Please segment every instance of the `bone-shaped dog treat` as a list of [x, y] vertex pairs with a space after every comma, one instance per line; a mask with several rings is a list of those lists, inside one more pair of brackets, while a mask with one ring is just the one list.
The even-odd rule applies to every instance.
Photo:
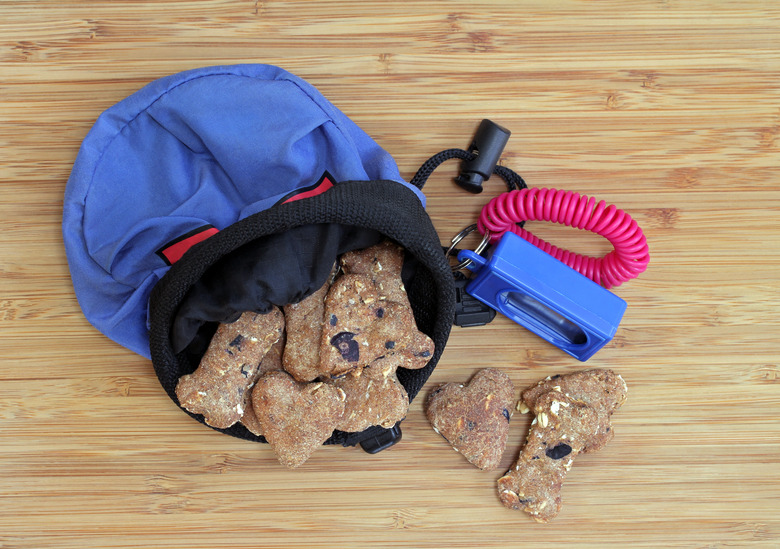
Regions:
[[[557, 391], [571, 398], [582, 401], [597, 410], [599, 414], [609, 416], [615, 410], [622, 405], [626, 398], [627, 392], [626, 383], [620, 375], [609, 369], [591, 369], [569, 374], [552, 376], [525, 390], [522, 394], [522, 400], [528, 408], [533, 408], [538, 397], [550, 391]], [[590, 440], [591, 444], [585, 448], [583, 452], [598, 450], [613, 438], [615, 432], [610, 428], [605, 436]]]
[[320, 447], [332, 433], [343, 416], [345, 395], [342, 390], [321, 382], [305, 383], [295, 381], [289, 374], [283, 371], [274, 371], [261, 376], [252, 392], [253, 408], [266, 439], [281, 463], [289, 468], [295, 468], [304, 463], [316, 449]]
[[[286, 342], [286, 337], [284, 333], [279, 339], [264, 356], [259, 366], [257, 374], [258, 378], [271, 371], [282, 370], [282, 357]], [[240, 421], [249, 431], [256, 435], [263, 436], [262, 428], [254, 412], [251, 396], [254, 386], [254, 382], [245, 393], [244, 413]]]
[[289, 342], [284, 351], [283, 358], [283, 368], [298, 381], [312, 381], [320, 375], [319, 365], [320, 361], [320, 345], [324, 320], [325, 298], [331, 283], [326, 282], [322, 287], [298, 303], [287, 305], [283, 308], [286, 321], [287, 334]]
[[388, 239], [376, 245], [362, 250], [345, 253], [341, 258], [342, 269], [349, 274], [361, 274], [370, 276], [372, 282], [381, 296], [388, 301], [393, 301], [408, 304], [408, 298], [401, 277], [404, 258], [404, 249]]
[[498, 496], [507, 508], [523, 510], [538, 522], [547, 522], [557, 515], [561, 507], [561, 488], [566, 475], [578, 454], [601, 449], [613, 436], [610, 419], [613, 412], [625, 401], [627, 389], [622, 377], [607, 370], [590, 370], [567, 376], [549, 378], [523, 393], [523, 402], [535, 415], [526, 443], [514, 467], [498, 480]]
[[398, 368], [416, 369], [426, 365], [410, 352], [404, 351], [386, 355], [376, 360], [361, 370], [356, 370], [329, 382], [336, 387], [341, 388], [346, 394], [344, 416], [336, 429], [348, 432], [360, 432], [371, 426], [377, 425], [388, 429], [406, 417], [409, 407], [409, 398], [405, 389], [398, 379], [396, 373]]
[[[426, 335], [416, 329], [416, 324], [406, 290], [401, 277], [405, 253], [403, 248], [390, 240], [384, 240], [378, 244], [362, 250], [353, 251], [343, 254], [340, 261], [344, 273], [368, 276], [379, 301], [387, 306], [381, 309], [375, 309], [378, 315], [390, 317], [399, 316], [399, 322], [381, 322], [374, 325], [377, 331], [376, 340], [380, 343], [383, 336], [378, 334], [386, 334], [384, 344], [388, 345], [387, 350], [408, 349], [416, 358], [416, 365], [412, 366], [408, 364], [400, 366], [407, 368], [422, 368], [430, 359], [434, 350], [433, 341]], [[409, 328], [400, 342], [393, 340], [393, 332], [400, 325]], [[379, 347], [380, 354], [386, 352]]]
[[202, 414], [206, 423], [217, 428], [227, 428], [239, 421], [243, 414], [246, 394], [259, 375], [259, 364], [268, 351], [280, 339], [284, 326], [284, 316], [278, 308], [273, 308], [268, 314], [246, 312], [235, 322], [228, 324], [220, 324], [195, 372], [181, 377], [177, 383], [176, 394], [181, 405], [190, 412]]
[[409, 304], [385, 300], [377, 290], [369, 275], [345, 274], [333, 283], [325, 301], [325, 324], [323, 328], [320, 349], [320, 370], [322, 374], [336, 377], [349, 371], [362, 368], [384, 355], [409, 350], [423, 363], [427, 363], [434, 351], [433, 341], [417, 329], [412, 310]]
[[348, 432], [360, 432], [371, 426], [377, 425], [388, 428], [406, 417], [409, 406], [408, 395], [395, 374], [396, 366], [388, 364], [385, 368], [380, 364], [393, 359], [383, 358], [376, 361], [358, 373], [356, 371], [331, 381], [333, 385], [342, 389], [346, 395], [344, 416], [336, 428]]

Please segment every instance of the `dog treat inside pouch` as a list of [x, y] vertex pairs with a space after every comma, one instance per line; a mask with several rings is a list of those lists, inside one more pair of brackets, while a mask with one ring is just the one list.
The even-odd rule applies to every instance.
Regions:
[[[362, 249], [390, 238], [406, 250], [402, 276], [418, 328], [434, 340], [436, 350], [425, 368], [399, 371], [397, 375], [412, 400], [420, 390], [443, 352], [454, 316], [453, 279], [437, 235], [424, 208], [425, 197], [418, 188], [402, 180], [393, 158], [307, 82], [277, 67], [265, 65], [235, 65], [192, 70], [156, 80], [104, 112], [84, 139], [66, 188], [63, 223], [64, 240], [76, 296], [87, 319], [106, 336], [151, 360], [165, 392], [178, 404], [175, 389], [180, 376], [194, 372], [218, 324], [236, 320], [243, 311], [265, 312], [301, 300], [325, 284], [338, 257], [349, 250]], [[335, 432], [325, 443], [362, 446], [369, 451], [380, 449], [390, 430], [376, 426], [359, 433]], [[244, 439], [264, 441], [238, 423], [220, 431]], [[186, 412], [203, 423], [203, 416]]]

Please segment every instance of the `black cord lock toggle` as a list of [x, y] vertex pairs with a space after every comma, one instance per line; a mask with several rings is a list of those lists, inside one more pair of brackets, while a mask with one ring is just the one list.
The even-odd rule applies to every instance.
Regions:
[[482, 119], [468, 152], [474, 155], [473, 159], [464, 162], [459, 175], [455, 180], [458, 185], [472, 193], [477, 194], [482, 192], [482, 182], [490, 178], [509, 139], [511, 132], [488, 119]]

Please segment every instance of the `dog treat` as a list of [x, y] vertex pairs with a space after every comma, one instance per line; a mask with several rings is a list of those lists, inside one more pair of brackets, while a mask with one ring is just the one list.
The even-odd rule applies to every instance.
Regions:
[[564, 376], [554, 376], [523, 392], [523, 402], [535, 415], [526, 443], [514, 467], [498, 480], [498, 493], [501, 501], [507, 508], [523, 510], [538, 522], [547, 522], [557, 515], [561, 507], [561, 488], [566, 475], [578, 454], [600, 449], [614, 436], [610, 421], [612, 413], [625, 402], [627, 389], [622, 377], [608, 370], [593, 369]]
[[368, 355], [382, 356], [388, 353], [407, 353], [412, 360], [401, 367], [412, 369], [418, 369], [424, 367], [430, 359], [434, 351], [434, 343], [432, 339], [417, 329], [411, 306], [397, 302], [387, 302], [383, 310], [378, 310], [377, 314], [381, 315], [381, 320], [370, 326], [370, 330], [366, 336]]
[[[404, 259], [404, 249], [390, 240], [386, 240], [367, 249], [350, 252], [343, 255], [341, 259], [342, 267], [345, 273], [354, 274], [363, 274], [371, 277], [371, 281], [378, 293], [380, 300], [399, 303], [407, 313], [405, 318], [410, 324], [414, 322], [413, 315], [408, 315], [411, 311], [411, 306], [401, 276]], [[414, 329], [405, 343], [422, 364], [413, 368], [422, 368], [433, 353], [434, 347], [432, 340], [423, 333]]]
[[306, 383], [298, 382], [289, 374], [283, 371], [272, 371], [259, 378], [252, 392], [252, 401], [255, 414], [262, 428], [263, 434], [281, 463], [289, 468], [296, 468], [305, 462], [317, 448], [323, 444], [333, 432], [343, 416], [346, 396], [343, 390], [321, 382]]
[[[565, 375], [556, 375], [540, 381], [537, 385], [526, 389], [522, 394], [522, 400], [529, 409], [533, 408], [538, 397], [550, 391], [556, 391], [576, 400], [581, 401], [594, 408], [600, 415], [608, 417], [625, 401], [627, 393], [627, 387], [622, 377], [611, 370], [605, 369], [591, 369]], [[611, 428], [601, 437], [590, 441], [590, 445], [582, 451], [586, 452], [599, 449], [613, 438], [615, 432]]]
[[245, 311], [237, 321], [219, 326], [195, 373], [181, 376], [176, 387], [176, 395], [182, 406], [190, 412], [202, 414], [207, 425], [218, 428], [227, 428], [238, 422], [244, 413], [245, 394], [258, 377], [260, 363], [271, 347], [280, 339], [284, 326], [283, 313], [277, 308], [273, 308], [271, 312], [264, 314]]
[[436, 388], [430, 393], [426, 403], [426, 415], [434, 430], [441, 435], [472, 464], [483, 470], [492, 470], [498, 466], [505, 449], [508, 435], [510, 419], [513, 413], [514, 387], [508, 376], [497, 369], [487, 368], [476, 373], [467, 385], [460, 383], [447, 383]]
[[427, 363], [433, 353], [433, 341], [417, 330], [411, 307], [405, 304], [389, 301], [378, 292], [369, 275], [345, 274], [333, 283], [325, 301], [325, 321], [320, 348], [320, 370], [323, 375], [338, 376], [352, 370], [361, 368], [386, 354], [410, 350], [419, 361]]
[[[401, 276], [404, 259], [404, 249], [388, 239], [376, 245], [362, 250], [345, 253], [340, 260], [344, 273], [364, 275], [369, 277], [380, 301], [391, 305], [383, 311], [376, 309], [377, 315], [402, 315], [401, 324], [411, 327], [399, 347], [394, 346], [399, 342], [390, 339], [384, 341], [393, 349], [408, 349], [412, 351], [419, 364], [413, 368], [421, 368], [428, 362], [434, 351], [433, 341], [425, 334], [417, 330], [411, 306]], [[387, 329], [394, 329], [393, 325], [380, 323], [375, 327], [387, 335]]]
[[288, 305], [283, 308], [286, 322], [288, 344], [285, 349], [283, 357], [283, 368], [298, 381], [311, 381], [317, 378], [321, 373], [319, 369], [320, 358], [319, 354], [322, 335], [324, 313], [325, 305], [324, 301], [331, 283], [326, 282], [322, 287], [298, 303]]
[[245, 427], [253, 434], [259, 436], [263, 436], [263, 429], [254, 411], [251, 396], [253, 389], [249, 391], [250, 397], [245, 407], [240, 423]]
[[368, 275], [380, 294], [387, 300], [408, 304], [408, 297], [401, 278], [401, 274], [404, 258], [404, 249], [388, 239], [376, 245], [362, 250], [349, 252], [342, 255], [341, 260], [342, 269], [349, 274], [359, 274]]
[[320, 372], [324, 375], [337, 376], [362, 366], [378, 357], [368, 357], [363, 344], [365, 337], [355, 338], [369, 331], [372, 324], [382, 319], [385, 311], [384, 304], [379, 302], [379, 297], [367, 275], [343, 275], [334, 282], [325, 298], [325, 319], [320, 346]]
[[[349, 373], [343, 377], [332, 381], [333, 385], [342, 389], [346, 396], [344, 417], [338, 425], [337, 429], [348, 432], [360, 432], [371, 426], [377, 425], [388, 428], [405, 418], [408, 412], [409, 404], [408, 395], [390, 367], [385, 369], [387, 376], [381, 375], [377, 376], [367, 373], [375, 368], [371, 366], [363, 369], [361, 374]], [[386, 359], [378, 359], [377, 363]]]
[[409, 398], [405, 389], [396, 376], [397, 368], [402, 367], [410, 369], [418, 368], [419, 360], [409, 352], [401, 352], [387, 355], [376, 360], [361, 370], [356, 370], [331, 381], [333, 385], [343, 390], [346, 395], [344, 416], [337, 429], [348, 432], [359, 432], [376, 425], [389, 428], [406, 417], [409, 407]]
[[[258, 369], [257, 378], [269, 372], [282, 369], [282, 356], [286, 341], [285, 333], [282, 333], [281, 337], [271, 348], [262, 359]], [[262, 429], [254, 412], [251, 396], [254, 384], [254, 382], [244, 394], [245, 398], [244, 405], [244, 413], [241, 418], [240, 421], [249, 431], [258, 436], [262, 436]]]

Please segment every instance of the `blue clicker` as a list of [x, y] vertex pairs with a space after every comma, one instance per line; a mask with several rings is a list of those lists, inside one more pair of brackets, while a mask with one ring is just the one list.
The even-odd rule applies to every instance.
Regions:
[[457, 254], [460, 261], [471, 260], [467, 268], [475, 273], [465, 290], [471, 295], [581, 361], [585, 361], [613, 338], [627, 306], [624, 300], [515, 234], [507, 232], [501, 238], [498, 244], [486, 258], [466, 249]]

